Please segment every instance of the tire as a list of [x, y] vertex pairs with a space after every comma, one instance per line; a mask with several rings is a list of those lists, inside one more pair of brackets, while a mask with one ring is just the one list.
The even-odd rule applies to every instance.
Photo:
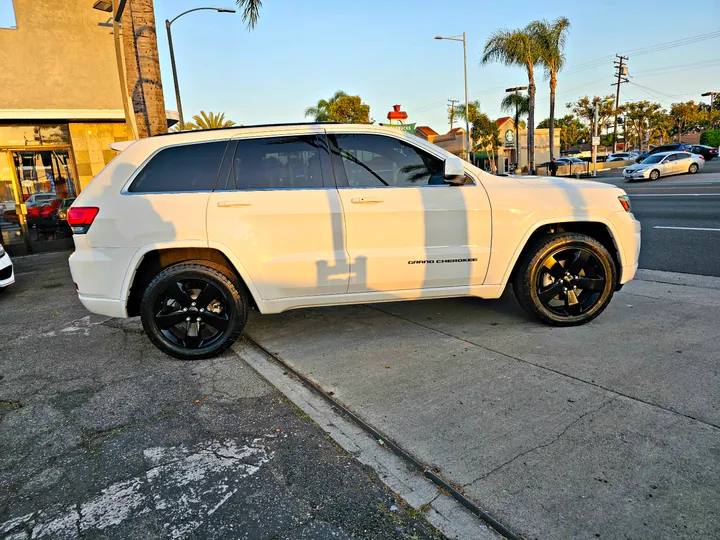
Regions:
[[699, 168], [697, 164], [696, 163], [692, 163], [689, 167], [688, 171], [690, 174], [694, 174], [697, 173]]
[[159, 349], [169, 355], [182, 360], [199, 360], [216, 356], [229, 348], [241, 334], [247, 321], [249, 306], [247, 290], [236, 276], [220, 265], [207, 261], [188, 261], [165, 268], [148, 285], [141, 300], [140, 311], [143, 328], [150, 341]]
[[[592, 237], [575, 233], [559, 233], [543, 237], [526, 253], [516, 269], [513, 282], [514, 293], [521, 306], [544, 323], [556, 326], [573, 326], [587, 323], [602, 313], [612, 298], [616, 283], [616, 271], [614, 261], [605, 247]], [[569, 274], [570, 270], [578, 274]]]
[[655, 169], [653, 169], [650, 174], [649, 176], [650, 180], [656, 180], [660, 177], [660, 173], [659, 170]]

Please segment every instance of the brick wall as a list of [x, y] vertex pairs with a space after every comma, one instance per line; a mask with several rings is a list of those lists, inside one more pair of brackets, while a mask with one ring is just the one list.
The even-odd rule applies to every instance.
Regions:
[[125, 123], [109, 123], [69, 123], [70, 135], [78, 174], [79, 186], [83, 189], [102, 168], [114, 158], [117, 153], [109, 148], [110, 143], [128, 140]]

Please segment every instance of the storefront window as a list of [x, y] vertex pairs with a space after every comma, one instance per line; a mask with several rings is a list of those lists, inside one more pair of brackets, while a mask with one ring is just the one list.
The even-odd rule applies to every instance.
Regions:
[[70, 145], [70, 139], [69, 129], [67, 124], [46, 124], [42, 125], [0, 125], [0, 147], [6, 146], [19, 147], [57, 145]]

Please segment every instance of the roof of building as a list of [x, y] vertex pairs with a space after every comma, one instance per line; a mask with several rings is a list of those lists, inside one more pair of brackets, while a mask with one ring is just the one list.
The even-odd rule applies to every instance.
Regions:
[[512, 121], [512, 117], [506, 116], [504, 117], [503, 117], [496, 119], [495, 123], [499, 126], [503, 124], [508, 121]]
[[449, 133], [446, 134], [454, 134], [462, 131], [463, 133], [465, 130], [465, 129], [461, 127], [457, 127], [459, 128], [454, 128], [447, 132]]
[[427, 136], [434, 135], [438, 135], [438, 133], [428, 126], [420, 126], [416, 127], [416, 131], [418, 131]]

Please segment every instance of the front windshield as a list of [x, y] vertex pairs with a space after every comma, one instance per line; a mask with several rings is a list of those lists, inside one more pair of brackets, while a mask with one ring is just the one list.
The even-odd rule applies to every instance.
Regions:
[[651, 155], [653, 156], [649, 156], [642, 162], [646, 164], [658, 163], [666, 156]]

